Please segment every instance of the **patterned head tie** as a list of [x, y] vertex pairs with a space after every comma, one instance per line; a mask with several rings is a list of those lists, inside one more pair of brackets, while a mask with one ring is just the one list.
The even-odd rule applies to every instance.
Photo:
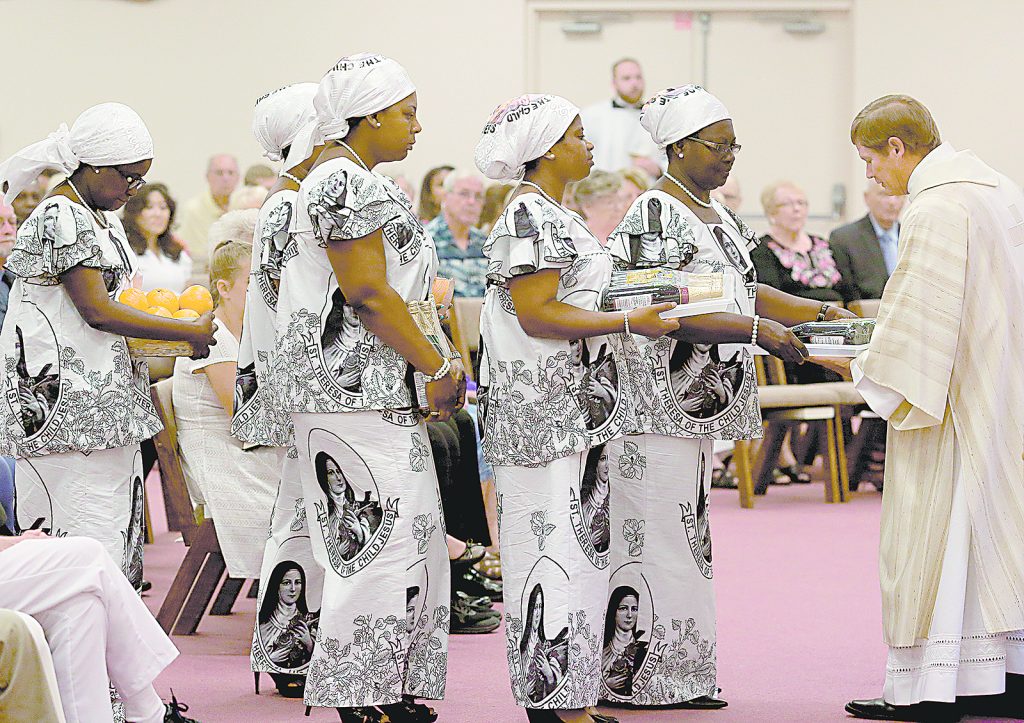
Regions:
[[489, 178], [502, 181], [517, 180], [523, 178], [526, 163], [540, 157], [561, 139], [572, 122], [580, 113], [579, 108], [560, 96], [541, 94], [526, 94], [518, 97], [496, 108], [483, 130], [475, 150], [475, 162], [478, 169]]
[[315, 119], [303, 129], [293, 143], [286, 165], [290, 168], [308, 158], [314, 147], [330, 140], [345, 138], [350, 129], [348, 119], [359, 118], [384, 110], [414, 93], [416, 88], [404, 67], [395, 60], [379, 54], [362, 53], [341, 58], [322, 78], [313, 100]]
[[649, 133], [659, 149], [663, 149], [672, 143], [689, 136], [714, 123], [731, 118], [729, 111], [719, 99], [700, 86], [691, 84], [676, 88], [670, 88], [656, 94], [644, 104], [641, 114], [641, 124]]
[[45, 139], [25, 147], [18, 151], [0, 165], [0, 189], [5, 182], [8, 187], [4, 197], [5, 203], [10, 204], [24, 189], [32, 184], [43, 170], [52, 168], [69, 175], [82, 163], [99, 167], [131, 164], [153, 158], [154, 153], [152, 137], [140, 116], [127, 105], [111, 102], [92, 106], [81, 113], [69, 129], [65, 123]]
[[254, 109], [252, 128], [253, 134], [264, 150], [264, 156], [273, 161], [283, 160], [283, 150], [292, 144], [301, 130], [315, 119], [316, 115], [313, 105], [313, 99], [318, 89], [317, 83], [297, 83], [279, 89], [265, 95], [258, 99]]

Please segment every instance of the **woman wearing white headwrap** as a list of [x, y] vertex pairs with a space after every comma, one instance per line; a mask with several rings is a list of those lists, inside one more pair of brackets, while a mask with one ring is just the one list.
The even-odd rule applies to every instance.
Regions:
[[[299, 187], [292, 230], [294, 254], [282, 271], [277, 311], [278, 334], [271, 378], [282, 407], [292, 413], [306, 511], [314, 554], [325, 570], [319, 632], [307, 675], [304, 699], [308, 706], [336, 706], [345, 721], [373, 721], [385, 714], [393, 721], [433, 721], [437, 714], [412, 698], [441, 699], [445, 689], [449, 611], [449, 567], [437, 480], [425, 427], [406, 382], [412, 366], [427, 375], [426, 396], [436, 418], [447, 419], [462, 403], [464, 384], [461, 372], [441, 357], [410, 316], [407, 302], [429, 300], [437, 263], [434, 247], [403, 192], [387, 177], [372, 170], [378, 163], [406, 158], [419, 131], [416, 90], [402, 66], [384, 56], [363, 54], [344, 58], [322, 78], [313, 102], [317, 121], [294, 140], [288, 160], [305, 157], [318, 145], [326, 146]], [[412, 628], [406, 624], [408, 589], [420, 589]], [[327, 489], [348, 499], [343, 506], [327, 498]]]
[[[139, 443], [158, 432], [161, 426], [151, 402], [145, 363], [129, 356], [124, 336], [192, 342], [198, 358], [207, 356], [213, 335], [212, 313], [193, 322], [162, 318], [139, 311], [115, 300], [135, 276], [135, 259], [120, 221], [112, 214], [142, 187], [153, 158], [153, 143], [141, 118], [126, 105], [106, 103], [85, 110], [69, 130], [65, 125], [45, 140], [23, 149], [0, 165], [0, 183], [10, 201], [46, 168], [55, 168], [70, 175], [49, 194], [22, 225], [6, 266], [16, 277], [0, 342], [6, 370], [0, 416], [0, 452], [17, 457], [16, 487], [18, 526], [26, 529], [39, 518], [52, 535], [83, 535], [99, 540], [128, 575], [129, 561], [141, 559], [141, 539], [132, 528], [132, 490], [142, 476]], [[141, 566], [133, 565], [133, 585], [141, 584]]]
[[608, 580], [607, 550], [583, 519], [580, 499], [589, 451], [621, 433], [629, 404], [624, 371], [617, 362], [624, 329], [655, 338], [678, 327], [678, 322], [658, 317], [671, 303], [624, 313], [599, 312], [600, 295], [610, 279], [613, 261], [579, 216], [559, 205], [566, 185], [588, 175], [593, 161], [577, 108], [562, 97], [526, 94], [499, 107], [485, 127], [476, 149], [476, 166], [491, 179], [520, 182], [485, 243], [489, 280], [481, 318], [482, 346], [479, 400], [483, 417], [485, 457], [494, 467], [497, 486], [508, 656], [513, 693], [532, 721], [593, 721], [600, 683], [600, 641]]
[[[725, 707], [725, 701], [717, 699], [715, 605], [712, 578], [711, 541], [708, 519], [713, 441], [758, 438], [761, 432], [754, 366], [747, 344], [754, 344], [787, 361], [802, 362], [807, 351], [786, 327], [816, 317], [820, 311], [829, 319], [848, 313], [759, 286], [749, 254], [757, 238], [732, 211], [710, 198], [710, 192], [725, 183], [739, 150], [729, 112], [719, 100], [699, 86], [691, 85], [658, 93], [645, 104], [640, 122], [668, 156], [668, 170], [653, 188], [638, 196], [608, 240], [618, 268], [668, 267], [689, 272], [721, 272], [727, 277], [726, 287], [735, 289], [735, 312], [687, 317], [671, 337], [650, 341], [637, 337], [628, 357], [630, 383], [636, 395], [629, 436], [609, 443], [612, 589], [625, 585], [641, 592], [640, 611], [664, 622], [648, 628], [646, 643], [624, 669], [606, 668], [602, 697], [621, 704], [707, 709]], [[643, 545], [613, 531], [626, 528], [643, 531]], [[687, 539], [690, 554], [680, 554], [678, 540]]]
[[[247, 292], [235, 385], [235, 412], [232, 422], [232, 435], [247, 444], [281, 448], [281, 477], [263, 556], [261, 580], [267, 580], [283, 565], [301, 569], [306, 610], [311, 614], [319, 612], [324, 570], [314, 561], [302, 499], [303, 494], [291, 419], [268, 376], [277, 333], [276, 314], [281, 270], [295, 250], [288, 240], [300, 183], [323, 148], [322, 144], [296, 166], [283, 171], [260, 208], [253, 240], [253, 260]], [[312, 101], [319, 86], [315, 83], [299, 83], [282, 88], [261, 97], [254, 108], [253, 132], [268, 159], [282, 162], [299, 133], [316, 119]], [[262, 637], [266, 628], [256, 621], [250, 660], [258, 694], [260, 672], [269, 672], [282, 696], [299, 698], [303, 693], [310, 655], [281, 656], [273, 642]], [[278, 594], [273, 585], [261, 587], [257, 607], [262, 610], [266, 596]]]

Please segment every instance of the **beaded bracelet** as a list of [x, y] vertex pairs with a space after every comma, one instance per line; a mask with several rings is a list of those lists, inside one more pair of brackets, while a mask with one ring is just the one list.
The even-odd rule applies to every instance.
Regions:
[[426, 382], [435, 382], [443, 378], [450, 373], [451, 367], [451, 362], [449, 359], [445, 358], [437, 372], [434, 374], [429, 376], [425, 374]]
[[759, 325], [760, 318], [758, 314], [753, 317], [752, 334], [750, 343], [752, 346], [756, 346], [758, 337]]
[[829, 303], [823, 303], [817, 315], [816, 321], [819, 322], [825, 321], [828, 309], [831, 308]]
[[631, 334], [630, 328], [629, 317], [629, 310], [623, 310], [624, 324], [624, 332], [627, 336]]

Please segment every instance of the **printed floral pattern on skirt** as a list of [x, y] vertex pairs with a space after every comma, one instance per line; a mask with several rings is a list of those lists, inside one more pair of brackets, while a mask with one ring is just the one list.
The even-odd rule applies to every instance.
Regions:
[[338, 414], [293, 414], [306, 514], [314, 557], [326, 571], [318, 629], [307, 679], [305, 698], [307, 705], [345, 707], [397, 703], [405, 695], [440, 700], [445, 691], [449, 621], [450, 574], [437, 478], [423, 420], [411, 413], [385, 410]]
[[608, 471], [611, 492], [610, 511], [610, 574], [601, 651], [602, 699], [637, 705], [668, 705], [716, 693], [716, 627], [710, 528], [708, 519], [712, 465], [712, 441], [647, 434], [616, 439], [607, 445]]
[[585, 481], [588, 455], [580, 452], [534, 468], [495, 466], [504, 593], [507, 653], [512, 689], [517, 704], [527, 708], [570, 709], [596, 705], [600, 687], [600, 637], [607, 584], [607, 506], [601, 499], [600, 482]]

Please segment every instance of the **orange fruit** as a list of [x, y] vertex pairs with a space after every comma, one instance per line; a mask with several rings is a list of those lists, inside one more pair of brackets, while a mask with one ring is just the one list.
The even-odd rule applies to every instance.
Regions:
[[158, 305], [154, 305], [146, 309], [147, 313], [157, 316], [168, 318], [173, 318], [172, 312], [166, 308]]
[[172, 312], [179, 310], [179, 303], [177, 295], [173, 292], [169, 290], [161, 288], [157, 288], [148, 292], [147, 297], [150, 306], [160, 306]]
[[142, 311], [146, 311], [150, 305], [148, 301], [147, 295], [143, 292], [133, 287], [129, 287], [122, 292], [118, 298], [118, 302]]
[[193, 310], [199, 314], [207, 313], [213, 310], [214, 305], [212, 296], [208, 289], [200, 285], [193, 285], [184, 290], [179, 299], [180, 308]]
[[173, 313], [173, 318], [185, 320], [194, 320], [199, 318], [201, 314], [191, 309], [183, 308]]

